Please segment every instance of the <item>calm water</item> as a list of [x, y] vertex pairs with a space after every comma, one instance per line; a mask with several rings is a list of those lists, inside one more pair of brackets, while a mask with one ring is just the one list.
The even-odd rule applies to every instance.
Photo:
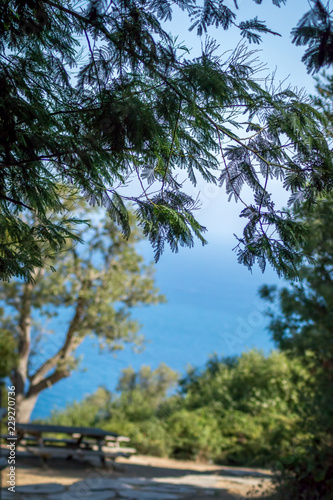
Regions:
[[[93, 392], [100, 384], [114, 391], [121, 370], [129, 365], [137, 369], [144, 364], [155, 367], [162, 361], [179, 372], [184, 372], [186, 365], [202, 366], [210, 354], [227, 355], [235, 354], [252, 347], [258, 347], [268, 352], [273, 346], [266, 330], [267, 320], [260, 311], [262, 304], [257, 294], [258, 287], [265, 283], [271, 284], [278, 282], [276, 275], [270, 270], [263, 275], [257, 268], [252, 275], [245, 267], [237, 264], [236, 255], [229, 249], [233, 246], [215, 242], [203, 248], [198, 246], [190, 250], [184, 250], [177, 254], [166, 253], [156, 267], [156, 283], [168, 299], [167, 304], [134, 309], [133, 315], [142, 325], [141, 333], [146, 337], [145, 351], [137, 355], [129, 346], [116, 354], [104, 352], [100, 353], [95, 341], [87, 338], [78, 351], [82, 358], [80, 368], [69, 377], [41, 394], [33, 414], [33, 418], [47, 417], [52, 409], [62, 408], [74, 400], [81, 400], [85, 395]], [[153, 255], [147, 244], [142, 244], [141, 251], [150, 261]]]

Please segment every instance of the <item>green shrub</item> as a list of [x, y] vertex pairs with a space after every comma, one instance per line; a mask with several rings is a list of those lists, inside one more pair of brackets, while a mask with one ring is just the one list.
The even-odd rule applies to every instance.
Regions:
[[259, 466], [279, 468], [282, 460], [289, 457], [305, 439], [299, 414], [301, 396], [308, 381], [307, 376], [297, 360], [291, 360], [284, 354], [275, 351], [268, 356], [254, 350], [233, 358], [211, 358], [203, 370], [191, 370], [180, 385], [181, 392], [168, 396], [168, 389], [175, 381], [176, 374], [163, 365], [154, 370], [144, 367], [137, 373], [130, 369], [124, 371], [118, 387], [121, 391], [117, 396], [101, 388], [80, 403], [75, 403], [64, 411], [52, 414], [52, 421], [69, 425], [93, 425], [131, 437], [131, 445], [137, 449], [138, 453], [202, 461], [210, 460], [220, 464]]
[[220, 448], [222, 441], [222, 437], [217, 418], [207, 407], [193, 411], [189, 411], [185, 409], [180, 410], [173, 414], [167, 419], [166, 424], [172, 444], [171, 456], [175, 458], [184, 459], [207, 460], [215, 456]]
[[128, 436], [131, 440], [131, 446], [135, 447], [138, 453], [143, 454], [161, 457], [165, 457], [169, 456], [171, 451], [170, 438], [165, 427], [164, 422], [156, 418], [139, 422], [129, 422], [128, 420], [124, 420], [113, 418], [108, 423], [103, 425], [104, 429], [124, 435]]

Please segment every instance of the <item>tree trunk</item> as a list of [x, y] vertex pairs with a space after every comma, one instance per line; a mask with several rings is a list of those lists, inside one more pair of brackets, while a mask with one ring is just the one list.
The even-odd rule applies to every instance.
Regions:
[[38, 394], [35, 395], [27, 397], [20, 395], [17, 396], [16, 401], [16, 421], [19, 423], [28, 423], [37, 401], [38, 395]]
[[16, 418], [17, 422], [28, 422], [36, 402], [36, 398], [34, 398], [32, 402], [31, 398], [26, 398], [24, 394], [28, 376], [28, 363], [31, 346], [31, 304], [33, 285], [32, 283], [27, 283], [23, 285], [23, 290], [20, 299], [20, 310], [18, 330], [18, 351], [19, 359], [18, 364], [11, 376], [11, 380], [12, 384], [15, 388], [16, 396]]

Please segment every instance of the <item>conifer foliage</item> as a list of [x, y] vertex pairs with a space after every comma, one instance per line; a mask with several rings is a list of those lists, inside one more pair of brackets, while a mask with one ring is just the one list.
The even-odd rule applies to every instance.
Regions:
[[326, 66], [330, 66], [333, 62], [333, 20], [331, 11], [329, 9], [329, 2], [326, 6], [319, 0], [315, 0], [310, 3], [310, 9], [302, 18], [299, 22], [297, 27], [292, 32], [294, 37], [293, 42], [297, 45], [308, 46], [302, 59], [306, 65], [309, 72], [315, 73]]
[[[145, 234], [151, 240], [157, 260], [167, 242], [175, 252], [180, 245], [193, 246], [195, 236], [203, 243], [205, 229], [194, 216], [197, 201], [190, 196], [184, 181], [188, 179], [195, 185], [199, 176], [209, 183], [224, 184], [228, 193], [243, 205], [241, 216], [248, 220], [238, 246], [238, 259], [250, 267], [257, 261], [264, 270], [267, 260], [282, 274], [292, 273], [299, 259], [297, 245], [303, 236], [302, 227], [291, 220], [290, 215], [276, 208], [269, 192], [269, 179], [278, 178], [291, 193], [291, 204], [303, 198], [314, 199], [318, 193], [332, 188], [331, 154], [321, 130], [323, 118], [298, 94], [289, 90], [261, 88], [257, 78], [256, 68], [245, 46], [238, 47], [232, 55], [221, 57], [219, 47], [210, 39], [204, 43], [201, 56], [194, 58], [167, 33], [165, 24], [172, 16], [172, 6], [188, 11], [191, 28], [202, 34], [211, 26], [238, 27], [242, 37], [251, 42], [259, 42], [263, 33], [271, 31], [257, 18], [236, 25], [235, 12], [220, 1], [209, 0], [197, 5], [193, 0], [125, 0], [84, 2], [64, 0], [9, 0], [0, 4], [0, 166], [1, 170], [0, 187], [0, 279], [8, 279], [14, 275], [27, 279], [74, 234], [76, 221], [68, 215], [62, 202], [63, 186], [74, 184], [91, 204], [104, 206], [128, 237], [130, 229], [126, 203], [131, 202]], [[242, 197], [241, 188], [249, 185], [255, 195], [251, 202]], [[30, 228], [21, 215], [29, 211], [35, 214], [36, 223]], [[55, 223], [53, 214], [61, 214], [62, 218]], [[127, 186], [135, 178], [134, 188]]]

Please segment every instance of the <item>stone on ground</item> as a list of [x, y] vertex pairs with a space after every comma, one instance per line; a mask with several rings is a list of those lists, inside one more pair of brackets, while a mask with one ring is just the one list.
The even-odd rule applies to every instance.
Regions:
[[179, 484], [157, 482], [153, 485], [144, 486], [145, 490], [153, 491], [151, 490], [158, 491], [174, 493], [190, 494], [195, 492], [195, 487]]
[[125, 483], [130, 484], [136, 486], [154, 485], [155, 484], [154, 480], [152, 480], [142, 477], [127, 477], [122, 479]]
[[16, 492], [22, 494], [40, 494], [38, 495], [47, 494], [53, 494], [57, 493], [58, 494], [64, 491], [66, 487], [58, 483], [45, 483], [43, 484], [27, 485], [19, 486], [16, 488]]
[[[80, 491], [76, 492], [72, 490], [59, 495], [54, 495], [46, 496], [47, 500], [110, 500], [116, 498], [116, 492], [111, 490], [109, 491], [87, 491], [81, 495]], [[28, 500], [33, 500], [29, 498]]]
[[152, 492], [147, 490], [124, 490], [119, 492], [120, 498], [126, 498], [130, 500], [178, 500], [179, 496], [175, 494], [171, 493], [161, 492]]

